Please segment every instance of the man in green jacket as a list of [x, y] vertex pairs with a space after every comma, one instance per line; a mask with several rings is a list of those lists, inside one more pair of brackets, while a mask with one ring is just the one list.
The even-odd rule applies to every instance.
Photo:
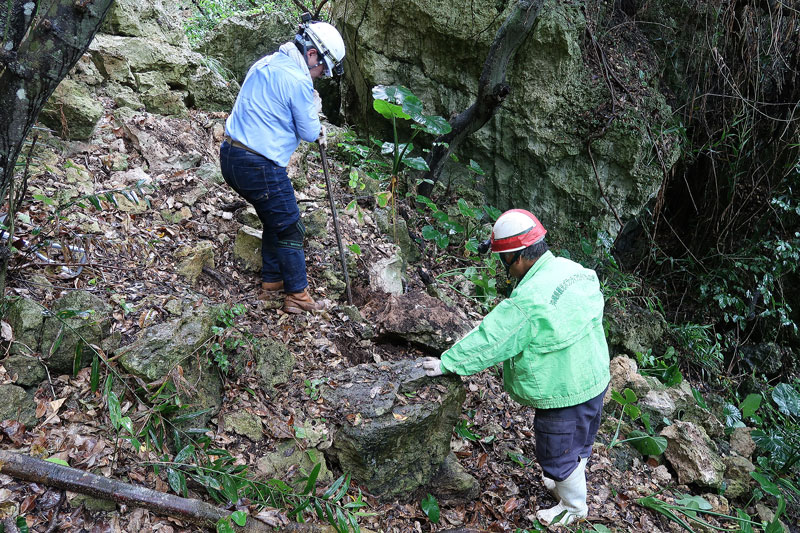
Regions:
[[498, 304], [478, 325], [438, 358], [425, 358], [423, 365], [429, 377], [451, 372], [461, 375], [471, 375], [503, 361], [504, 388], [515, 401], [536, 408], [534, 423], [536, 454], [543, 471], [545, 485], [559, 502], [555, 507], [539, 511], [536, 518], [548, 525], [557, 518], [559, 523], [568, 524], [587, 515], [585, 469], [600, 422], [604, 395], [610, 381], [608, 349], [602, 324], [604, 300], [596, 273], [568, 259], [556, 257], [550, 252], [544, 238], [546, 232], [534, 215], [525, 210], [515, 209], [503, 213], [494, 225], [491, 240], [492, 251], [499, 253], [510, 275], [520, 280], [510, 297]]

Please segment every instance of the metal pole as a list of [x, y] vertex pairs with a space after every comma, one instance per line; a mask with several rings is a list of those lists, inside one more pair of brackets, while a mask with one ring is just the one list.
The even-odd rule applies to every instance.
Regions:
[[339, 228], [337, 215], [332, 186], [329, 175], [329, 169], [325, 149], [320, 143], [319, 149], [330, 203], [337, 242], [344, 279], [346, 286], [346, 291], [348, 304], [352, 306], [352, 296], [347, 267], [346, 259]]

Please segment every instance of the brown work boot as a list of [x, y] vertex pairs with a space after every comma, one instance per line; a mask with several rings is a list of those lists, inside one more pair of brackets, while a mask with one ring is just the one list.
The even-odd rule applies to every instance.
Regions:
[[285, 312], [295, 314], [299, 314], [308, 311], [315, 311], [324, 309], [326, 305], [322, 302], [315, 302], [308, 292], [306, 288], [303, 292], [297, 293], [287, 293], [285, 298], [284, 309]]

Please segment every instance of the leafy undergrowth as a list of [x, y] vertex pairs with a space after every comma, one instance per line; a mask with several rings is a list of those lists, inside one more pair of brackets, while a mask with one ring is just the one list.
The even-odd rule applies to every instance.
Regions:
[[[37, 198], [21, 208], [20, 236], [32, 242], [45, 236], [63, 244], [82, 244], [91, 236], [90, 256], [79, 274], [70, 257], [54, 254], [49, 259], [74, 266], [53, 266], [31, 255], [18, 255], [11, 264], [9, 289], [48, 306], [65, 291], [82, 288], [108, 299], [115, 306], [113, 330], [126, 345], [142, 328], [169, 319], [171, 305], [221, 304], [230, 310], [241, 303], [235, 322], [237, 329], [283, 342], [297, 359], [290, 380], [269, 394], [245, 367], [234, 363], [226, 375], [224, 406], [205, 434], [212, 446], [229, 452], [234, 465], [247, 465], [256, 477], [258, 459], [289, 438], [302, 450], [316, 444], [308, 434], [324, 435], [324, 412], [314, 389], [333, 372], [354, 364], [421, 356], [414, 348], [366, 341], [342, 309], [325, 283], [324, 270], [339, 270], [332, 224], [307, 247], [308, 272], [314, 296], [331, 300], [329, 310], [312, 315], [290, 316], [258, 299], [258, 277], [235, 266], [231, 250], [238, 227], [237, 197], [227, 186], [200, 179], [197, 167], [151, 173], [156, 188], [144, 190], [149, 207], [136, 213], [119, 209], [110, 198], [75, 203], [51, 220], [57, 209], [77, 194], [115, 189], [113, 159], [124, 149], [129, 169], [157, 166], [132, 144], [128, 129], [114, 124], [109, 114], [100, 128], [101, 144], [65, 144], [53, 159], [42, 150], [29, 183]], [[362, 527], [390, 532], [438, 531], [465, 526], [492, 531], [535, 530], [535, 509], [555, 504], [541, 483], [533, 447], [533, 410], [513, 403], [503, 391], [500, 376], [490, 370], [463, 380], [468, 392], [463, 416], [451, 443], [459, 460], [481, 485], [477, 500], [457, 505], [440, 502], [439, 524], [430, 523], [419, 502], [379, 502], [354, 481], [349, 494], [361, 489], [373, 515], [360, 520]], [[75, 375], [50, 376], [36, 391], [38, 425], [29, 428], [3, 422], [0, 446], [37, 456], [59, 458], [74, 467], [166, 492], [173, 490], [166, 470], [152, 468], [159, 456], [146, 448], [138, 451], [114, 430], [102, 385], [109, 370], [122, 371], [112, 360], [107, 367], [82, 369]], [[637, 499], [657, 493], [672, 504], [689, 489], [675, 486], [670, 472], [634, 458], [631, 467], [621, 471], [613, 451], [599, 443], [588, 469], [590, 515], [587, 529], [607, 527], [621, 531], [672, 531], [680, 528], [661, 514], [636, 504]], [[195, 531], [184, 522], [122, 505], [114, 511], [95, 510], [94, 503], [68, 498], [68, 505], [57, 490], [0, 475], [0, 513], [25, 515], [31, 531], [47, 531], [52, 522], [61, 531]], [[177, 146], [178, 151], [192, 149], [201, 154], [200, 163], [215, 163], [221, 116], [198, 113], [186, 120], [144, 116], [138, 124], [151, 135], [190, 142], [193, 146]], [[345, 243], [358, 244], [357, 277], [353, 281], [356, 305], [382, 295], [369, 293], [368, 265], [391, 252], [391, 245], [366, 212], [365, 217], [340, 216]], [[216, 264], [192, 284], [176, 274], [175, 250], [202, 240], [213, 242]], [[424, 290], [423, 277], [463, 267], [463, 261], [435, 252], [433, 242], [425, 242], [421, 264], [408, 270], [408, 289]], [[308, 151], [308, 186], [297, 193], [306, 217], [328, 208], [317, 153]], [[224, 427], [224, 414], [244, 410], [262, 418], [264, 438], [255, 442]], [[477, 321], [483, 310], [456, 283], [439, 288]], [[231, 503], [228, 508], [260, 512], [277, 524], [286, 523], [286, 509], [257, 509], [245, 500]], [[117, 416], [134, 416], [142, 407], [123, 391]], [[209, 500], [206, 489], [189, 478], [186, 495]], [[340, 209], [353, 199], [341, 181], [336, 192]], [[292, 467], [281, 479], [289, 482], [309, 473]], [[339, 163], [333, 162], [335, 179], [347, 174]], [[598, 442], [610, 442], [611, 434], [604, 428]], [[50, 137], [39, 146], [61, 146]], [[3, 371], [0, 380], [6, 384], [14, 378]]]

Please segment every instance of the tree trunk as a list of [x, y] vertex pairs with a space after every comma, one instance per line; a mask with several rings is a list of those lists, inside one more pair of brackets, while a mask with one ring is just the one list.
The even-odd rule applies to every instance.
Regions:
[[[0, 450], [0, 473], [22, 480], [36, 483], [147, 509], [156, 513], [182, 519], [203, 527], [214, 528], [219, 519], [230, 515], [230, 512], [199, 500], [179, 497], [96, 475], [77, 469], [60, 465], [21, 454]], [[266, 532], [271, 530], [268, 526], [251, 517], [243, 528], [237, 528], [237, 531], [257, 533]]]
[[3, 103], [0, 113], [0, 197], [4, 200], [15, 171], [15, 165], [24, 141], [48, 98], [86, 50], [114, 0], [11, 0], [0, 4], [0, 27], [4, 36], [0, 52], [0, 99]]
[[[506, 82], [506, 72], [510, 61], [515, 55], [519, 47], [533, 28], [545, 0], [518, 0], [515, 7], [499, 29], [490, 48], [479, 81], [477, 98], [471, 106], [449, 121], [453, 129], [450, 133], [438, 137], [428, 156], [427, 160], [430, 171], [423, 177], [435, 183], [438, 179], [445, 163], [457, 146], [467, 137], [484, 126], [495, 113], [512, 89]], [[421, 194], [429, 196], [433, 187], [433, 183], [423, 182], [418, 189]]]

